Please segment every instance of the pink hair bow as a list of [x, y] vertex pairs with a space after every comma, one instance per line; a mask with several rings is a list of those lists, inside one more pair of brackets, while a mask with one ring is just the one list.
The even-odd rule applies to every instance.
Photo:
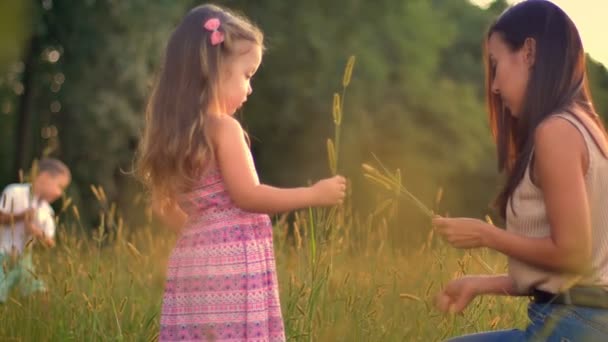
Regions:
[[223, 42], [224, 40], [224, 34], [218, 30], [220, 25], [220, 20], [217, 18], [211, 18], [206, 21], [203, 26], [207, 30], [211, 32], [210, 40], [212, 45], [214, 46], [219, 44]]

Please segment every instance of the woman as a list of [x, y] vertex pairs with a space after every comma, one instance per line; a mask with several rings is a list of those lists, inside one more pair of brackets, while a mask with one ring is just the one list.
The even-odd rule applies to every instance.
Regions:
[[587, 85], [584, 50], [576, 27], [567, 15], [552, 2], [540, 0], [527, 0], [506, 10], [489, 29], [486, 40], [487, 88], [490, 122], [497, 148], [499, 171], [506, 173], [506, 181], [496, 203], [506, 223], [506, 231], [479, 220], [466, 218], [435, 218], [434, 224], [440, 234], [455, 248], [490, 248], [509, 256], [509, 273], [504, 275], [462, 277], [449, 282], [436, 298], [441, 311], [460, 312], [478, 295], [490, 294], [533, 297], [528, 310], [530, 322], [525, 330], [506, 330], [459, 337], [453, 341], [525, 341], [533, 339], [552, 341], [608, 341], [608, 205], [608, 141], [605, 129], [593, 107]]

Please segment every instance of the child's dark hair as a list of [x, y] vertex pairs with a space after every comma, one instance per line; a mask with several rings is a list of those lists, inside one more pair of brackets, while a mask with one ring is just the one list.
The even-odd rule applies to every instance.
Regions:
[[57, 159], [51, 158], [43, 158], [37, 162], [37, 170], [39, 173], [43, 172], [51, 174], [52, 176], [65, 175], [69, 178], [71, 178], [71, 173], [68, 167], [61, 161]]

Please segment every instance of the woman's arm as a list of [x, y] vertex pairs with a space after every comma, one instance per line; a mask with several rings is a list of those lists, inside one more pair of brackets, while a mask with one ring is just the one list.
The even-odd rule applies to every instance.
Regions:
[[438, 218], [433, 221], [441, 234], [456, 247], [463, 248], [488, 247], [514, 258], [535, 266], [555, 271], [578, 273], [589, 267], [591, 251], [591, 230], [590, 215], [585, 183], [585, 176], [588, 160], [586, 145], [581, 133], [571, 123], [559, 118], [552, 118], [539, 126], [535, 135], [535, 169], [539, 186], [542, 191], [551, 233], [549, 237], [527, 237], [499, 229], [479, 220], [463, 218], [459, 219]]
[[591, 255], [591, 228], [590, 213], [585, 182], [585, 176], [588, 166], [588, 154], [586, 144], [579, 130], [569, 122], [560, 118], [551, 118], [537, 128], [535, 136], [535, 170], [539, 186], [542, 191], [551, 233], [550, 238], [526, 238], [493, 229], [487, 237], [487, 246], [520, 260], [558, 271], [579, 272], [588, 267]]
[[462, 312], [470, 303], [474, 298], [480, 295], [509, 295], [513, 296], [526, 295], [528, 293], [522, 293], [517, 291], [512, 278], [504, 274], [502, 275], [474, 275], [461, 277], [450, 281], [438, 294], [436, 298], [436, 303], [440, 311], [456, 313]]

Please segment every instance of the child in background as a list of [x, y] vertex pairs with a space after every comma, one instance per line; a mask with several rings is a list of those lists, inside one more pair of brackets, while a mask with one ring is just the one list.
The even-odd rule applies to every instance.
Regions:
[[67, 166], [57, 159], [45, 158], [38, 163], [38, 170], [31, 184], [11, 184], [5, 187], [0, 198], [0, 265], [0, 304], [5, 302], [12, 288], [16, 286], [20, 288], [22, 295], [28, 295], [35, 292], [46, 292], [44, 281], [35, 278], [35, 270], [32, 263], [31, 253], [26, 246], [29, 240], [36, 238], [49, 248], [55, 245], [54, 239], [55, 231], [54, 213], [50, 204], [61, 196], [70, 182], [71, 174]]

